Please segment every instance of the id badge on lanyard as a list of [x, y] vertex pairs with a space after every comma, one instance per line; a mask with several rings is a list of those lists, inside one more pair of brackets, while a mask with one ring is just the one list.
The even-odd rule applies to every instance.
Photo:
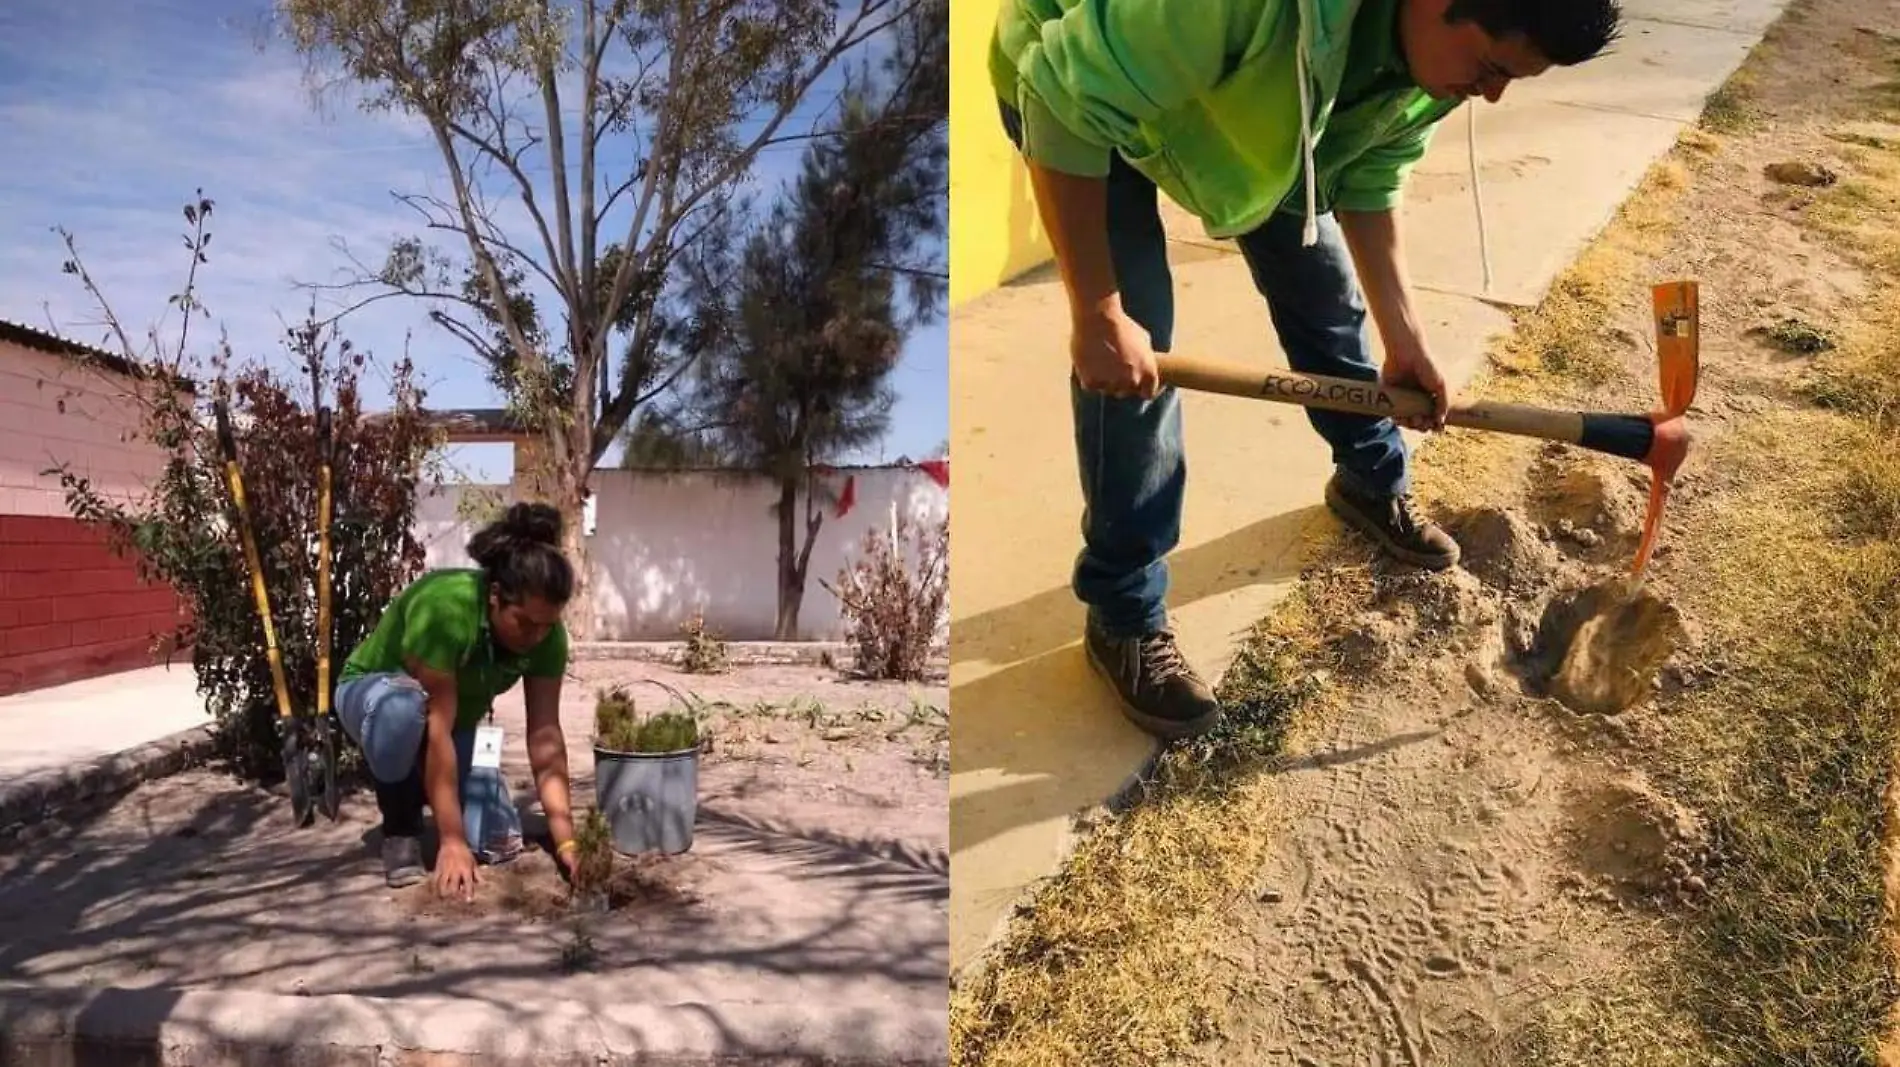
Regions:
[[471, 763], [474, 768], [496, 769], [500, 767], [503, 742], [503, 729], [493, 724], [492, 719], [476, 729]]
[[[471, 762], [472, 768], [485, 769], [500, 769], [504, 735], [502, 729], [494, 723], [492, 704], [485, 722], [475, 732]], [[479, 629], [477, 640], [483, 652], [483, 663], [482, 668], [485, 684], [493, 663], [492, 647], [485, 620]], [[481, 597], [481, 603], [486, 604], [486, 595]]]

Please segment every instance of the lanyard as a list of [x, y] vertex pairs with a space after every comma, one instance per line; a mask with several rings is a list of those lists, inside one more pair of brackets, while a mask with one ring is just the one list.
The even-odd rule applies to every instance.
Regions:
[[[493, 689], [494, 650], [492, 637], [489, 631], [489, 618], [488, 613], [489, 599], [488, 580], [485, 572], [477, 572], [482, 575], [478, 580], [478, 629], [475, 641], [476, 647], [481, 650], [482, 662], [478, 667], [480, 680], [485, 691]], [[494, 708], [491, 694], [485, 719], [490, 726], [494, 721]], [[463, 656], [463, 666], [468, 664], [470, 653]]]

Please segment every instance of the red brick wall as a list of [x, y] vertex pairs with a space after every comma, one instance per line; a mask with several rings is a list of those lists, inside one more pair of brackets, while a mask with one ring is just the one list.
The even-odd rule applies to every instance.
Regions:
[[180, 600], [170, 588], [141, 583], [134, 563], [111, 552], [102, 536], [68, 517], [0, 515], [0, 696], [154, 664], [153, 637], [175, 630]]

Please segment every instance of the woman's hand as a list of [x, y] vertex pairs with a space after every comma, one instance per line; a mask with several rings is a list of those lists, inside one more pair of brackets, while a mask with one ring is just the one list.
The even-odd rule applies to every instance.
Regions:
[[554, 849], [554, 857], [558, 867], [569, 884], [573, 884], [576, 874], [577, 865], [578, 849], [574, 841], [570, 839], [563, 842]]
[[455, 840], [444, 842], [439, 849], [433, 883], [440, 897], [447, 899], [453, 897], [468, 901], [473, 899], [475, 888], [482, 880], [474, 855], [466, 842]]

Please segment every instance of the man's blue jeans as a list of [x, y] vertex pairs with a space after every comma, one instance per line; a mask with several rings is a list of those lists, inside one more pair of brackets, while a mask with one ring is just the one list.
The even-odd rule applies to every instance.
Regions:
[[[1073, 571], [1073, 590], [1105, 633], [1123, 637], [1150, 634], [1166, 626], [1167, 556], [1178, 544], [1186, 474], [1180, 400], [1171, 387], [1152, 400], [1118, 399], [1083, 389], [1072, 374], [1070, 383], [1077, 455], [1084, 504], [1083, 547]], [[1236, 240], [1293, 370], [1369, 382], [1378, 378], [1365, 331], [1366, 309], [1342, 232], [1331, 214], [1319, 218], [1319, 242], [1311, 248], [1302, 245], [1303, 218], [1278, 212], [1270, 220]], [[1107, 181], [1108, 241], [1125, 311], [1146, 330], [1157, 354], [1170, 351], [1174, 321], [1172, 281], [1156, 186], [1115, 154]], [[1396, 495], [1409, 490], [1407, 448], [1393, 420], [1307, 409], [1309, 422], [1330, 447], [1337, 471], [1351, 486], [1368, 495]], [[1002, 108], [1005, 131], [1021, 147], [1020, 116], [1005, 103]]]
[[[347, 735], [360, 746], [374, 783], [385, 836], [420, 836], [425, 799], [424, 782], [427, 694], [419, 682], [402, 671], [364, 675], [344, 680], [336, 690], [336, 713]], [[464, 835], [472, 851], [486, 863], [509, 860], [519, 848], [522, 831], [519, 815], [499, 770], [472, 767], [474, 729], [456, 730], [452, 736], [457, 762]]]

